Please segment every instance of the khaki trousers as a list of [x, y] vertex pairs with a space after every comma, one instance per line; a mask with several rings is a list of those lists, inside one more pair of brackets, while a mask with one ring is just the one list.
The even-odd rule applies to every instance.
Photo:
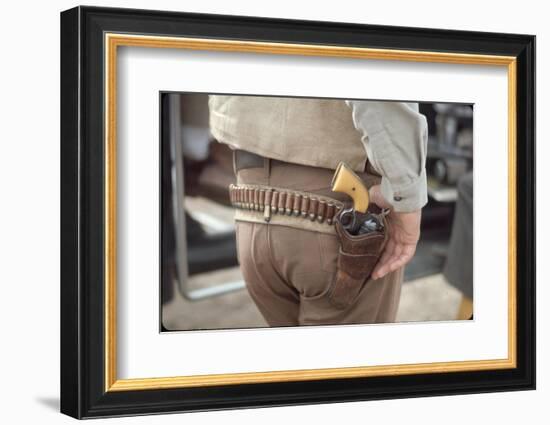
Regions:
[[[321, 224], [304, 228], [302, 219], [288, 218], [285, 223], [267, 223], [255, 218], [250, 219], [236, 215], [237, 254], [247, 289], [262, 315], [270, 326], [318, 325], [325, 324], [357, 324], [393, 322], [396, 316], [403, 277], [402, 268], [377, 280], [369, 280], [349, 308], [339, 309], [330, 304], [327, 295], [335, 278], [339, 243], [332, 226]], [[237, 183], [242, 184], [256, 184], [303, 191], [331, 197], [335, 199], [346, 200], [346, 195], [331, 192], [330, 187], [333, 170], [305, 166], [266, 159], [264, 167], [247, 168], [237, 171]], [[360, 175], [369, 187], [378, 181], [378, 177], [364, 173]]]

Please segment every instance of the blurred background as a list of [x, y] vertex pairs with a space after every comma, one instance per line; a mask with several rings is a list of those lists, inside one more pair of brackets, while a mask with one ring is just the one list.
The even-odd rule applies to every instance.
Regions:
[[[232, 208], [229, 203], [228, 186], [235, 182], [230, 148], [212, 139], [208, 124], [208, 94], [186, 93], [163, 93], [161, 99], [161, 218], [161, 265], [162, 331], [173, 331], [199, 329], [246, 328], [267, 326], [246, 290], [237, 261]], [[473, 108], [470, 104], [420, 103], [420, 110], [427, 118], [429, 131], [427, 169], [429, 203], [423, 210], [420, 239], [414, 259], [406, 266], [405, 276], [397, 318], [398, 322], [471, 319], [473, 314], [472, 261], [472, 230]]]

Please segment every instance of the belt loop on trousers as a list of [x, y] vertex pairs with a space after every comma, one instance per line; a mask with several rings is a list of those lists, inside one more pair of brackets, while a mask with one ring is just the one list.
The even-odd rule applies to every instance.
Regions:
[[271, 174], [270, 175], [271, 169], [271, 159], [267, 157], [264, 157], [263, 166], [264, 164], [264, 171], [267, 178], [267, 182], [268, 186], [270, 184], [270, 180]]

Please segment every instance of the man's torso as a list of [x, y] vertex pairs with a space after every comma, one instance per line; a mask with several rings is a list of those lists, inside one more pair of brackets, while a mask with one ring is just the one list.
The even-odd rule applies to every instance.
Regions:
[[361, 135], [353, 123], [351, 110], [343, 100], [289, 98], [250, 96], [231, 96], [211, 95], [209, 100], [211, 132], [217, 140], [234, 148], [245, 150], [278, 160], [317, 167], [335, 169], [340, 161], [344, 161], [357, 171], [363, 171], [367, 160], [366, 152], [361, 140]]

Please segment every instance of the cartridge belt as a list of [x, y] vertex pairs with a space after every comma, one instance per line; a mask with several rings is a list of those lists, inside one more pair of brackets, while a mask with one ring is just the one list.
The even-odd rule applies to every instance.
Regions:
[[269, 222], [273, 214], [282, 215], [298, 219], [314, 221], [323, 224], [332, 225], [334, 222], [334, 218], [343, 206], [342, 202], [331, 198], [306, 192], [256, 185], [237, 185], [231, 184], [229, 188], [230, 202], [235, 208], [263, 213], [263, 218], [265, 222]]

